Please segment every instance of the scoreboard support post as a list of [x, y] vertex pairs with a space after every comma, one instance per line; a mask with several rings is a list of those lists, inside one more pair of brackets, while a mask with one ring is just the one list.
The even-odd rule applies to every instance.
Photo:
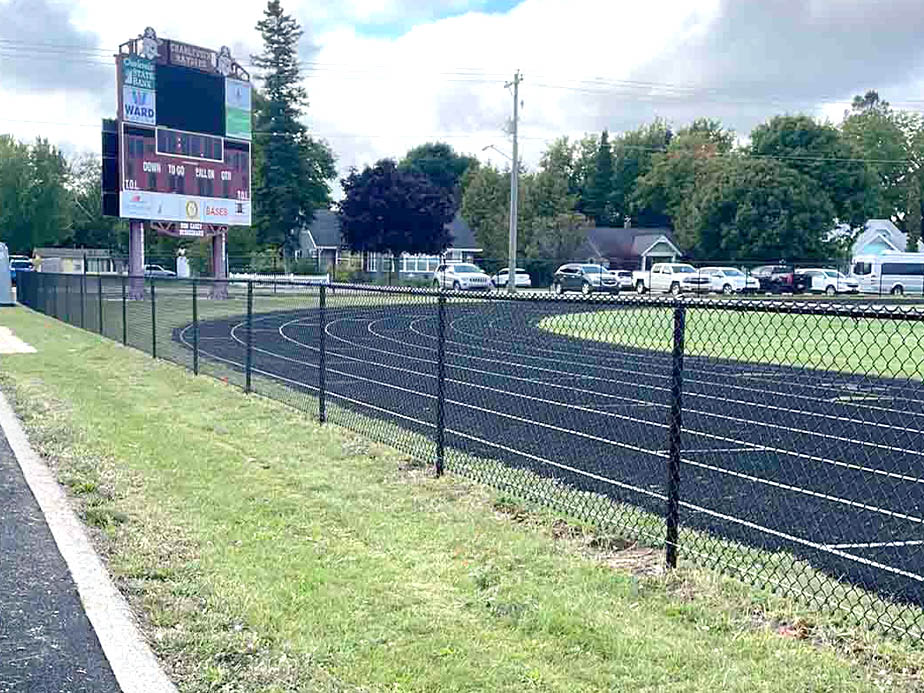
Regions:
[[142, 220], [131, 220], [129, 231], [129, 300], [143, 300], [145, 295], [144, 284], [144, 225]]
[[222, 232], [212, 236], [212, 256], [213, 270], [215, 282], [211, 286], [210, 298], [215, 299], [228, 299], [228, 273], [226, 263], [226, 233]]

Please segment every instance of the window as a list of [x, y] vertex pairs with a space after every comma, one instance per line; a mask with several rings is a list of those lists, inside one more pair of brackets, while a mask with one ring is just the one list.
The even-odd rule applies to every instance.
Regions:
[[872, 273], [872, 263], [868, 262], [856, 262], [853, 268], [853, 272], [855, 275], [862, 276], [868, 275]]
[[882, 264], [882, 275], [914, 276], [919, 276], [924, 275], [924, 264], [920, 263], [905, 263], [890, 262]]

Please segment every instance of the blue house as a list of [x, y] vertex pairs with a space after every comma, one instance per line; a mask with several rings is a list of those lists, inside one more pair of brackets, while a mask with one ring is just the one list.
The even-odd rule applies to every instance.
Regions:
[[852, 246], [851, 256], [855, 257], [859, 255], [877, 255], [887, 252], [906, 252], [907, 246], [907, 234], [896, 227], [894, 223], [887, 219], [871, 219], [866, 222], [865, 228], [857, 237]]

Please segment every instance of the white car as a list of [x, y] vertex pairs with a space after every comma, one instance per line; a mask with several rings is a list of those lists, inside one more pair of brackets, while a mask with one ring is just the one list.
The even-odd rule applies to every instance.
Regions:
[[[530, 275], [523, 268], [516, 268], [514, 278], [514, 284], [515, 288], [531, 288], [532, 284]], [[490, 282], [493, 287], [498, 288], [502, 287], [506, 288], [508, 284], [509, 269], [506, 266], [490, 278]]]
[[432, 285], [436, 289], [451, 289], [456, 291], [465, 290], [487, 290], [491, 288], [490, 279], [487, 274], [475, 265], [468, 263], [441, 264], [434, 273]]
[[813, 292], [823, 292], [831, 296], [842, 293], [859, 293], [859, 282], [846, 276], [838, 270], [819, 268], [796, 269], [796, 275], [804, 278], [806, 291]]
[[615, 274], [619, 290], [621, 291], [628, 290], [632, 290], [634, 287], [633, 272], [628, 270], [610, 270], [610, 274]]
[[700, 275], [710, 279], [710, 285], [709, 290], [729, 295], [737, 293], [757, 292], [760, 287], [757, 277], [748, 277], [739, 269], [732, 267], [704, 267], [699, 270]]

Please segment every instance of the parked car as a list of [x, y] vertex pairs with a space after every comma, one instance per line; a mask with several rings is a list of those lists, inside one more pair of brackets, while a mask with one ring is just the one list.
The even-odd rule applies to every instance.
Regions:
[[796, 269], [796, 275], [803, 278], [806, 290], [812, 292], [822, 292], [831, 296], [842, 293], [859, 293], [859, 282], [855, 279], [849, 278], [837, 270], [817, 268]]
[[489, 290], [491, 285], [489, 276], [474, 264], [466, 263], [440, 264], [434, 273], [432, 284], [435, 289], [470, 290]]
[[144, 273], [146, 277], [161, 278], [176, 278], [176, 272], [163, 268], [162, 266], [154, 264], [145, 265]]
[[552, 293], [561, 294], [567, 291], [579, 291], [586, 295], [599, 291], [615, 293], [619, 291], [619, 282], [617, 274], [599, 265], [573, 263], [560, 266], [553, 278], [551, 287]]
[[626, 270], [615, 270], [617, 281], [620, 291], [625, 290], [631, 290], [634, 288], [634, 284], [632, 271]]
[[637, 292], [641, 294], [647, 291], [663, 293], [668, 292], [676, 295], [686, 291], [708, 291], [711, 284], [711, 278], [701, 275], [692, 265], [681, 263], [655, 263], [650, 270], [637, 271], [633, 273], [633, 278]]
[[806, 287], [806, 278], [796, 274], [794, 267], [784, 263], [759, 266], [750, 271], [750, 275], [759, 281], [759, 291], [770, 293], [794, 293], [804, 291]]
[[[532, 284], [530, 275], [523, 268], [516, 268], [514, 276], [514, 286], [517, 288], [531, 288]], [[494, 288], [507, 287], [509, 278], [509, 268], [505, 267], [490, 278], [490, 283]]]
[[29, 272], [33, 271], [34, 267], [31, 259], [25, 256], [14, 255], [9, 257], [9, 265], [11, 284], [16, 285], [16, 276], [18, 272]]
[[710, 278], [709, 290], [729, 295], [736, 293], [744, 293], [757, 291], [760, 287], [759, 282], [756, 278], [746, 276], [744, 272], [734, 267], [704, 267], [699, 270], [700, 275]]

